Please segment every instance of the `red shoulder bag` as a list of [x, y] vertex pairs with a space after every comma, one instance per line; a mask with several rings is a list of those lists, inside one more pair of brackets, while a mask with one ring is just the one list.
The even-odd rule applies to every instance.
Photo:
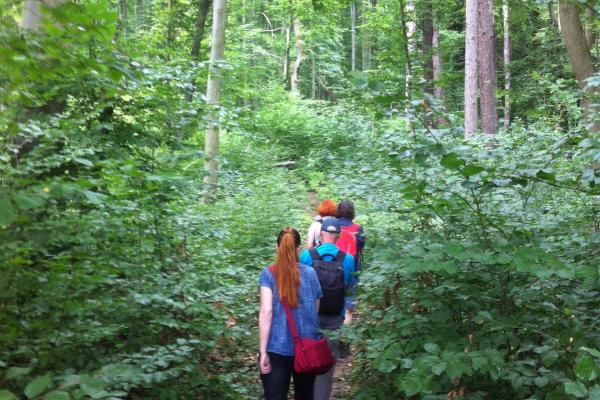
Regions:
[[[294, 343], [294, 369], [298, 374], [313, 375], [318, 375], [323, 374], [330, 370], [335, 363], [330, 349], [325, 338], [317, 339], [303, 338], [299, 337], [296, 325], [292, 313], [291, 308], [287, 302], [282, 302], [284, 308], [288, 324]], [[272, 266], [268, 269], [273, 272]]]

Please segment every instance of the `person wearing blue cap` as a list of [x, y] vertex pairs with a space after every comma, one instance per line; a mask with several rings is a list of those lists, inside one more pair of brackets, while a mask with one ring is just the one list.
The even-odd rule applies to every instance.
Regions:
[[[352, 285], [354, 280], [354, 257], [341, 251], [335, 244], [341, 230], [341, 225], [338, 219], [331, 217], [323, 218], [321, 229], [321, 245], [312, 249], [305, 249], [300, 255], [300, 263], [315, 268], [323, 291], [319, 313], [320, 329], [328, 331], [339, 331], [344, 322], [346, 289]], [[326, 373], [317, 376], [314, 385], [314, 400], [329, 400], [332, 391], [334, 367]], [[337, 357], [339, 348], [339, 334], [328, 335], [329, 345], [335, 359]]]

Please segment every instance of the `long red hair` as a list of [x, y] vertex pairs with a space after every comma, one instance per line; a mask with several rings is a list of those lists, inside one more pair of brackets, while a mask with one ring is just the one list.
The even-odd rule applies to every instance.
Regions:
[[300, 234], [295, 228], [287, 227], [280, 232], [277, 238], [277, 254], [273, 272], [279, 293], [279, 297], [282, 302], [285, 301], [292, 307], [298, 307], [299, 303], [298, 298], [298, 293], [300, 285], [300, 273], [298, 265], [299, 260], [297, 250], [301, 243]]

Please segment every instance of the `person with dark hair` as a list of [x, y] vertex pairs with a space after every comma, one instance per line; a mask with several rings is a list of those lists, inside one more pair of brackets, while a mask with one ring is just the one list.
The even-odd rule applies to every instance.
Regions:
[[[345, 228], [355, 233], [354, 234], [356, 239], [356, 254], [354, 255], [355, 263], [355, 272], [359, 274], [362, 270], [363, 262], [362, 254], [365, 244], [365, 238], [362, 226], [353, 222], [355, 215], [355, 210], [353, 202], [349, 200], [343, 200], [338, 205], [336, 211], [336, 217], [343, 230]], [[356, 275], [352, 286], [348, 290], [348, 294], [345, 298], [345, 315], [344, 324], [350, 324], [353, 319], [353, 309], [356, 296], [356, 290], [360, 278]], [[345, 358], [349, 353], [348, 345], [344, 342], [340, 342], [340, 358]]]
[[336, 212], [336, 204], [330, 199], [326, 199], [321, 202], [317, 208], [318, 216], [314, 220], [309, 229], [308, 235], [306, 243], [306, 248], [310, 249], [318, 246], [321, 244], [320, 233], [321, 225], [324, 218], [330, 216], [334, 216]]
[[296, 400], [313, 400], [315, 376], [297, 374], [294, 370], [294, 343], [288, 325], [283, 304], [287, 303], [291, 308], [293, 317], [300, 337], [316, 339], [322, 338], [318, 316], [319, 303], [322, 293], [315, 269], [299, 263], [299, 254], [301, 243], [300, 235], [297, 230], [289, 227], [282, 230], [277, 237], [277, 251], [275, 263], [261, 272], [259, 280], [260, 294], [259, 329], [259, 367], [265, 400], [287, 400], [290, 380], [293, 376], [295, 396]]

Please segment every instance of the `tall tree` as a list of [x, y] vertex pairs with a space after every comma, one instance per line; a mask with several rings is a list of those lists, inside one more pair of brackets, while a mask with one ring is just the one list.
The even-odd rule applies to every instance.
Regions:
[[477, 58], [478, 37], [477, 30], [478, 8], [478, 0], [466, 0], [466, 20], [465, 43], [465, 65], [464, 88], [464, 130], [465, 138], [469, 138], [476, 132], [478, 119], [477, 98], [478, 56]]
[[591, 0], [586, 3], [585, 13], [586, 17], [585, 32], [586, 41], [590, 50], [592, 49], [596, 41], [595, 24], [596, 10], [595, 12], [596, 0]]
[[303, 59], [303, 55], [304, 45], [302, 37], [302, 26], [299, 18], [296, 17], [293, 24], [295, 38], [296, 40], [296, 59], [293, 66], [292, 70], [291, 79], [291, 93], [298, 96], [300, 95], [299, 84], [300, 80], [299, 75], [299, 70]]
[[482, 130], [485, 134], [492, 135], [497, 133], [498, 129], [498, 120], [496, 96], [497, 82], [495, 62], [495, 34], [493, 8], [493, 0], [479, 0], [478, 5], [478, 59], [480, 102], [480, 110]]
[[356, 5], [354, 1], [350, 1], [350, 10], [351, 32], [351, 71], [355, 71], [356, 67]]
[[[445, 92], [439, 83], [442, 73], [442, 61], [440, 51], [440, 47], [439, 30], [436, 19], [434, 18], [433, 34], [432, 41], [432, 62], [434, 85], [433, 93], [445, 111]], [[438, 126], [447, 124], [446, 118], [442, 115], [437, 118], [436, 123]]]
[[284, 86], [286, 90], [290, 89], [291, 84], [290, 79], [290, 67], [289, 69], [290, 61], [291, 35], [291, 21], [287, 21], [284, 27], [285, 35], [285, 45], [283, 61], [283, 70]]
[[586, 122], [592, 126], [592, 130], [596, 131], [600, 130], [599, 124], [593, 122], [594, 112], [592, 105], [591, 97], [595, 90], [587, 84], [586, 80], [594, 74], [594, 68], [593, 59], [589, 48], [587, 44], [579, 13], [579, 9], [575, 4], [568, 0], [559, 0], [559, 15], [561, 31], [571, 65], [579, 85], [584, 92], [583, 105]]
[[44, 19], [44, 8], [49, 9], [54, 8], [66, 2], [66, 0], [26, 0], [24, 4], [21, 24], [22, 28], [29, 30], [34, 30], [40, 28]]
[[218, 108], [221, 94], [222, 64], [224, 60], [225, 42], [226, 14], [226, 0], [214, 0], [213, 8], [212, 37], [210, 61], [209, 73], [208, 77], [206, 101], [209, 109], [207, 127], [205, 133], [205, 170], [206, 174], [204, 181], [207, 186], [205, 201], [209, 202], [213, 200], [216, 193], [218, 178], [218, 165], [217, 158], [219, 150], [219, 131], [220, 125]]
[[[422, 5], [423, 6], [422, 13], [422, 31], [423, 39], [422, 44], [423, 60], [423, 73], [426, 86], [425, 91], [431, 95], [433, 95], [434, 78], [433, 73], [433, 11], [432, 0], [423, 0]], [[425, 122], [426, 126], [431, 126], [433, 121], [431, 117], [430, 107], [426, 107]]]
[[206, 23], [207, 16], [209, 11], [212, 0], [199, 0], [198, 4], [198, 8], [194, 28], [194, 32], [192, 45], [191, 52], [191, 56], [195, 61], [199, 60], [201, 45], [204, 35]]
[[414, 20], [414, 0], [409, 0], [405, 7], [404, 0], [400, 0], [400, 13], [405, 56], [405, 95], [407, 99], [411, 99], [412, 65], [412, 55], [414, 52], [414, 34], [416, 30], [416, 24]]
[[504, 129], [508, 131], [510, 124], [510, 99], [511, 77], [510, 65], [511, 59], [510, 37], [509, 8], [508, 0], [503, 0], [503, 29], [504, 33], [503, 50], [504, 78]]

